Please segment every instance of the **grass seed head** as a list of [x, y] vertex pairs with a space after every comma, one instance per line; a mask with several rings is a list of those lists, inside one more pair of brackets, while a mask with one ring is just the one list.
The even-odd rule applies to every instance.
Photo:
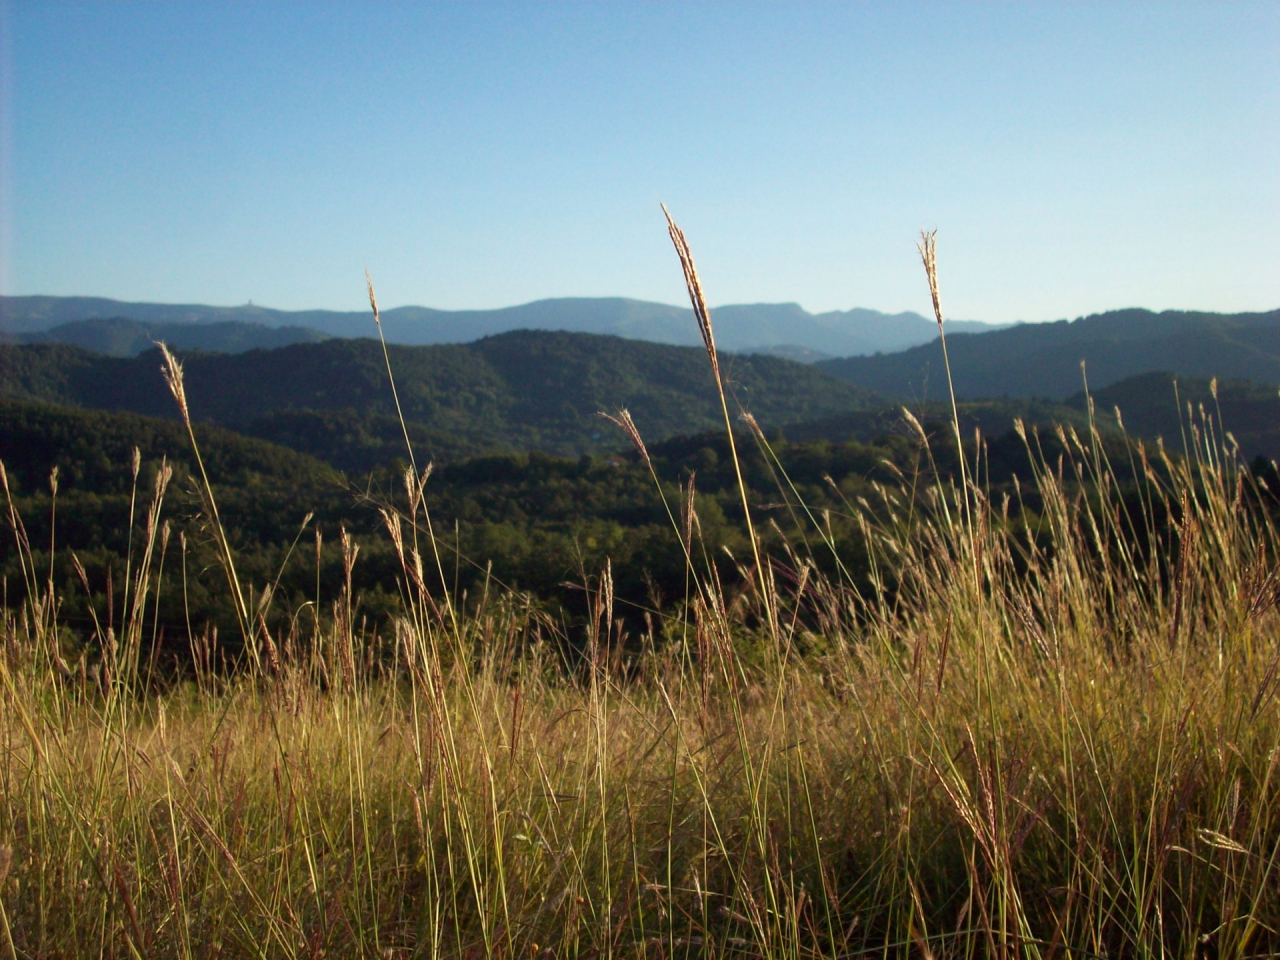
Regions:
[[928, 445], [928, 438], [925, 430], [920, 422], [908, 408], [903, 407], [902, 411], [905, 419], [914, 429], [924, 444]]
[[164, 363], [161, 369], [166, 383], [178, 404], [184, 423], [190, 426], [190, 418], [188, 402], [185, 392], [183, 368], [180, 362], [164, 342], [156, 342], [161, 351]]
[[380, 328], [380, 314], [376, 298], [375, 290], [368, 269], [365, 273], [368, 297], [376, 325]]
[[613, 423], [623, 430], [646, 464], [650, 464], [651, 460], [641, 436], [628, 410], [624, 408], [615, 416], [602, 411], [598, 412], [599, 416]]
[[937, 277], [936, 260], [936, 231], [922, 231], [920, 241], [917, 245], [926, 273], [931, 295], [933, 308], [936, 321], [941, 329], [944, 323]]
[[718, 377], [719, 373], [718, 357], [714, 339], [711, 319], [691, 251], [684, 234], [663, 203], [662, 210], [666, 218], [671, 239], [681, 262], [687, 289], [700, 333], [709, 356], [713, 369]]
[[753, 414], [748, 411], [741, 412], [740, 419], [746, 424], [760, 443], [768, 445], [762, 429]]

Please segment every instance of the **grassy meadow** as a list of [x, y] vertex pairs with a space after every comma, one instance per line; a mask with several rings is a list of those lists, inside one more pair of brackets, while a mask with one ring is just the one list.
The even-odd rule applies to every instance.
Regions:
[[[1032, 467], [1009, 495], [991, 490], [980, 438], [920, 439], [922, 467], [842, 506], [865, 555], [843, 556], [829, 515], [806, 504], [776, 458], [777, 494], [806, 532], [783, 540], [763, 527], [741, 482], [742, 533], [729, 582], [701, 533], [694, 479], [673, 498], [654, 472], [654, 489], [686, 567], [685, 590], [660, 609], [622, 613], [607, 562], [582, 582], [590, 614], [571, 631], [526, 595], [495, 589], [463, 598], [450, 589], [442, 537], [425, 505], [431, 469], [411, 459], [399, 494], [382, 508], [385, 534], [398, 563], [399, 612], [385, 631], [363, 622], [353, 581], [359, 544], [343, 539], [345, 585], [278, 617], [271, 583], [242, 580], [204, 466], [190, 474], [214, 542], [235, 637], [192, 626], [187, 669], [175, 676], [155, 667], [154, 612], [170, 535], [163, 513], [169, 475], [133, 493], [124, 601], [99, 610], [88, 652], [72, 650], [59, 621], [61, 572], [47, 569], [10, 497], [7, 524], [22, 565], [25, 600], [4, 610], [0, 647], [0, 957], [594, 957], [1249, 958], [1280, 952], [1280, 541], [1272, 492], [1246, 469], [1212, 404], [1184, 417], [1185, 453], [1129, 442], [1121, 464], [1096, 429], [1059, 428], [1051, 457], [1034, 428], [1020, 431]], [[672, 224], [734, 462], [740, 461], [709, 313], [684, 235]], [[166, 377], [200, 460], [180, 364], [167, 354]], [[645, 464], [650, 456], [629, 414], [612, 416]], [[930, 236], [922, 246], [939, 326], [943, 324]], [[748, 415], [748, 435], [768, 459], [771, 445]], [[306, 564], [310, 541], [300, 538], [295, 563]]]

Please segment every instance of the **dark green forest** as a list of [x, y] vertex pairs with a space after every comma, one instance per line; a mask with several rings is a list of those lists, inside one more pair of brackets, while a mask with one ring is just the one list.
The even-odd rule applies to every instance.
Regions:
[[153, 349], [156, 342], [165, 342], [175, 349], [212, 351], [234, 353], [257, 349], [271, 349], [299, 342], [318, 342], [329, 338], [324, 333], [299, 326], [268, 327], [261, 324], [230, 321], [203, 323], [149, 323], [118, 316], [65, 323], [40, 332], [6, 333], [0, 329], [0, 343], [57, 343], [77, 346], [114, 357], [132, 357]]
[[[1193, 413], [1198, 419], [1202, 410], [1224, 427], [1239, 445], [1241, 455], [1249, 462], [1259, 457], [1270, 460], [1280, 458], [1280, 389], [1243, 380], [1225, 380], [1217, 383], [1215, 397], [1212, 381], [1204, 378], [1176, 377], [1164, 371], [1134, 376], [1092, 394], [1099, 421], [1110, 427], [1117, 425], [1116, 409], [1125, 429], [1134, 435], [1149, 438], [1162, 437], [1174, 452], [1185, 453], [1196, 443], [1203, 447], [1206, 437], [1187, 428]], [[1086, 396], [1081, 392], [1067, 402], [1082, 413], [1087, 407]]]
[[[433, 471], [425, 486], [436, 537], [446, 552], [428, 560], [429, 574], [472, 596], [497, 586], [525, 593], [559, 617], [579, 618], [585, 610], [581, 587], [610, 561], [624, 615], [639, 616], [681, 603], [688, 583], [679, 529], [690, 483], [694, 486], [701, 545], [727, 582], [736, 580], [736, 559], [749, 554], [727, 441], [719, 432], [676, 437], [649, 446], [653, 473], [635, 451], [564, 458], [538, 452], [494, 454], [451, 463]], [[229, 632], [226, 586], [191, 478], [196, 464], [181, 423], [163, 418], [0, 400], [0, 449], [13, 499], [43, 576], [54, 549], [53, 577], [64, 601], [63, 622], [88, 632], [91, 622], [86, 589], [74, 570], [73, 551], [85, 567], [95, 610], [122, 604], [130, 536], [140, 542], [145, 513], [162, 460], [175, 471], [161, 517], [171, 525], [156, 623], [174, 637], [212, 622]], [[242, 579], [256, 587], [279, 583], [277, 610], [294, 612], [314, 598], [333, 598], [344, 584], [341, 532], [347, 531], [361, 550], [352, 576], [361, 612], [376, 622], [395, 609], [399, 574], [379, 509], [405, 502], [401, 464], [379, 468], [357, 480], [316, 459], [211, 425], [197, 425], [196, 435]], [[833, 553], [813, 527], [816, 519], [846, 558], [858, 533], [848, 517], [857, 501], [880, 502], [879, 485], [935, 469], [952, 476], [957, 470], [949, 429], [927, 420], [935, 463], [929, 463], [916, 436], [900, 423], [871, 440], [790, 442], [778, 434], [765, 446], [748, 432], [737, 437], [754, 513], [781, 571], [792, 567], [785, 542], [812, 555], [820, 570], [832, 570]], [[988, 442], [982, 464], [993, 489], [1002, 489], [1028, 466], [1022, 440], [1009, 432]], [[0, 546], [0, 565], [10, 603], [26, 588], [11, 537]], [[136, 489], [131, 458], [140, 451]], [[48, 481], [57, 467], [56, 500]], [[1048, 432], [1043, 439], [1053, 449], [1058, 439]], [[615, 448], [626, 439], [612, 432]]]
[[[717, 406], [704, 351], [594, 335], [519, 331], [461, 345], [389, 348], [402, 410], [426, 456], [441, 460], [500, 449], [536, 450], [568, 456], [611, 450], [617, 444], [594, 415], [602, 409], [630, 408], [646, 438], [656, 440], [715, 427]], [[374, 340], [331, 340], [238, 354], [185, 354], [187, 389], [194, 417], [318, 454], [349, 470], [369, 469], [403, 451], [403, 439], [380, 345]], [[0, 346], [0, 388], [6, 397], [170, 417], [177, 413], [160, 376], [158, 355], [153, 351], [134, 358], [114, 358], [63, 345]], [[877, 396], [812, 367], [770, 356], [724, 357], [723, 367], [733, 400], [770, 427], [883, 404]]]
[[[1083, 389], [1081, 362], [1086, 364], [1090, 389], [1095, 391], [1135, 375], [1158, 371], [1199, 378], [1245, 379], [1260, 383], [1280, 383], [1280, 312], [1232, 315], [1169, 311], [1158, 313], [1134, 309], [1095, 315], [1068, 322], [1026, 324], [983, 334], [949, 333], [947, 343], [956, 394], [966, 398], [1020, 397], [1065, 400]], [[897, 353], [821, 361], [818, 366], [861, 387], [909, 402], [946, 399], [948, 385], [939, 341]]]

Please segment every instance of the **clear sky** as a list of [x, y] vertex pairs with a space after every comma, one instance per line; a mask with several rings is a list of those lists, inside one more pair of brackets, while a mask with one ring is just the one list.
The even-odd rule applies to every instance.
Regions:
[[363, 305], [363, 267], [371, 269], [384, 306], [494, 307], [554, 296], [620, 295], [679, 304], [685, 295], [657, 204], [665, 200], [687, 232], [712, 303], [796, 301], [812, 311], [856, 307], [927, 312], [929, 300], [912, 242], [920, 227], [937, 228], [944, 308], [955, 318], [1049, 320], [1126, 306], [1236, 311], [1280, 306], [1280, 4], [715, 4], [65, 3], [0, 0], [0, 292], [103, 295], [122, 299], [352, 309]]

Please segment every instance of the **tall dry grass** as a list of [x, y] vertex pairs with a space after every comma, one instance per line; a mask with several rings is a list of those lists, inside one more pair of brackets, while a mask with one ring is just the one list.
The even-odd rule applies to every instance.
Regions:
[[[1011, 501], [983, 489], [981, 445], [960, 478], [929, 473], [880, 490], [881, 502], [849, 504], [864, 532], [873, 576], [868, 587], [841, 572], [825, 577], [802, 551], [766, 558], [756, 538], [738, 590], [725, 591], [699, 540], [695, 491], [668, 509], [690, 567], [687, 601], [633, 637], [615, 615], [609, 567], [588, 583], [590, 629], [579, 645], [520, 597], [493, 594], [463, 610], [443, 577], [424, 494], [430, 470], [408, 469], [401, 498], [383, 511], [400, 562], [403, 614], [381, 646], [359, 628], [349, 577], [358, 551], [346, 542], [348, 581], [324, 617], [300, 609], [287, 632], [266, 630], [270, 585], [241, 584], [228, 543], [224, 562], [247, 653], [232, 671], [217, 671], [209, 637], [193, 639], [193, 680], [161, 688], [149, 681], [143, 653], [164, 544], [163, 482], [152, 491], [131, 561], [129, 603], [98, 630], [99, 662], [71, 661], [60, 646], [52, 578], [32, 564], [20, 516], [8, 513], [32, 599], [5, 614], [0, 672], [0, 957], [698, 957], [1260, 957], [1280, 950], [1280, 743], [1277, 530], [1218, 422], [1192, 422], [1188, 458], [1131, 447], [1137, 486], [1124, 488], [1096, 436], [1061, 433], [1069, 457], [1048, 462], [1034, 433], [1023, 433], [1034, 466]], [[670, 220], [713, 369], [723, 399], [710, 321], [687, 242]], [[821, 516], [807, 511], [817, 538], [836, 550]], [[618, 416], [640, 451], [645, 445], [629, 416]], [[937, 300], [932, 239], [925, 262]], [[181, 367], [167, 364], [179, 400]]]

